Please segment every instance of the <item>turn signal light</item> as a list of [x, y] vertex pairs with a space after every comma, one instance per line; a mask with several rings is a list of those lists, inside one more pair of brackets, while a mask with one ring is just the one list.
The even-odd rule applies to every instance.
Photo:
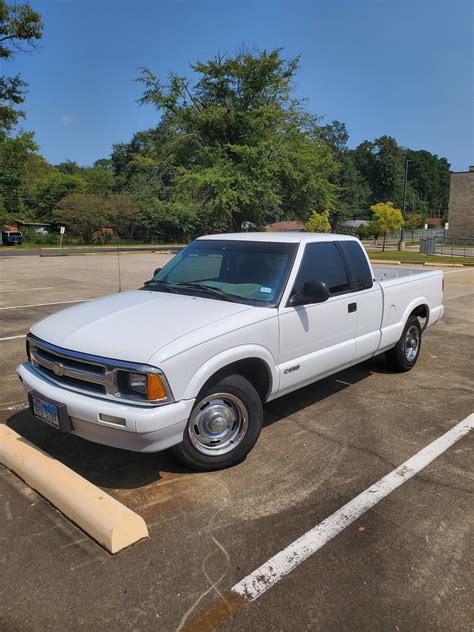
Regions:
[[150, 372], [147, 376], [147, 400], [158, 400], [166, 398], [167, 394], [166, 389], [159, 375]]

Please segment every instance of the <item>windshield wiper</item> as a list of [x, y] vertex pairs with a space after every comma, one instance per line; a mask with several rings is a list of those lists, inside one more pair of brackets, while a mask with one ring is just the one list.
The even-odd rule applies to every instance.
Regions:
[[172, 288], [172, 284], [166, 281], [152, 279], [150, 280], [149, 280], [144, 283], [144, 287], [142, 289], [152, 290], [155, 289], [151, 286], [158, 286], [158, 288], [157, 289], [172, 293], [175, 291]]
[[174, 285], [177, 287], [187, 289], [196, 289], [207, 293], [219, 299], [234, 302], [240, 302], [240, 299], [236, 296], [234, 296], [225, 292], [221, 289], [212, 287], [204, 284], [191, 282], [179, 282]]

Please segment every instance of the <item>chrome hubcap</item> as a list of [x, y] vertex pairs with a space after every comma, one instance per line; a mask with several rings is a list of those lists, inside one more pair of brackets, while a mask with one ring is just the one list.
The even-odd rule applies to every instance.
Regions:
[[416, 326], [410, 326], [406, 333], [404, 349], [406, 359], [411, 362], [416, 358], [418, 352], [420, 339], [419, 331]]
[[216, 393], [201, 400], [192, 413], [188, 426], [189, 437], [194, 447], [203, 454], [213, 456], [223, 455], [235, 449], [243, 439], [248, 429], [248, 414], [244, 403], [236, 396], [225, 393]]

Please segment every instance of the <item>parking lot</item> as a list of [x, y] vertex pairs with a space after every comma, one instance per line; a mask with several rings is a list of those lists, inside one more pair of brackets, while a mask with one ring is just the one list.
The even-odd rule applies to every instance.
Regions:
[[[272, 402], [265, 407], [265, 425], [258, 443], [245, 462], [232, 469], [204, 474], [186, 471], [169, 452], [142, 455], [92, 444], [71, 435], [60, 434], [31, 417], [14, 369], [24, 359], [25, 335], [33, 322], [77, 302], [116, 292], [120, 284], [116, 254], [61, 257], [0, 257], [0, 420], [141, 515], [148, 525], [150, 537], [113, 557], [10, 472], [0, 465], [0, 630], [100, 630], [106, 626], [119, 630], [322, 630], [472, 630], [472, 598], [472, 434], [459, 440], [437, 459], [365, 513], [252, 603], [235, 599], [231, 588], [270, 558], [473, 413], [474, 268], [446, 268], [445, 319], [424, 336], [420, 361], [410, 373], [388, 373], [382, 357], [374, 359]], [[146, 252], [120, 255], [120, 280], [123, 291], [141, 286], [170, 255]]]

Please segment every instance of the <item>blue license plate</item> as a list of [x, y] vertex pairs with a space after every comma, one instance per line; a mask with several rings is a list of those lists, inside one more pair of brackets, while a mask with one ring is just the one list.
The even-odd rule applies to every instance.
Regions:
[[59, 430], [59, 412], [57, 406], [32, 394], [31, 399], [32, 411], [35, 417], [36, 417]]

